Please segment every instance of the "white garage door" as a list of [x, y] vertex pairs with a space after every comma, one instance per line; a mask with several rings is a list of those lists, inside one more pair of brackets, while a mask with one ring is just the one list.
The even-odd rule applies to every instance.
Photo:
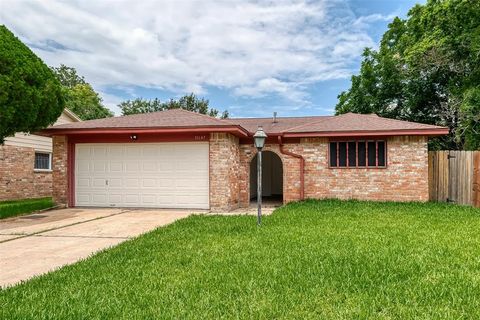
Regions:
[[209, 148], [208, 143], [170, 143], [92, 144], [76, 144], [75, 157], [75, 202], [76, 206], [123, 207], [187, 208], [209, 209]]

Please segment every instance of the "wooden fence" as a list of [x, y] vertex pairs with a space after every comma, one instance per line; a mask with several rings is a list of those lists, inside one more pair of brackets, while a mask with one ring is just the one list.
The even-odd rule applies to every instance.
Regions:
[[429, 196], [431, 201], [450, 202], [465, 205], [472, 205], [480, 208], [480, 151], [429, 151]]

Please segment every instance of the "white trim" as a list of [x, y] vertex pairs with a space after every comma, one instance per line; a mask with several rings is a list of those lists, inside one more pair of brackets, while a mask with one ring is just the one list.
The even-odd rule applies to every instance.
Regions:
[[73, 119], [77, 121], [75, 122], [81, 122], [82, 120], [74, 113], [67, 108], [64, 108], [63, 112]]
[[[34, 171], [39, 172], [51, 172], [52, 170], [52, 152], [48, 152], [36, 151], [35, 149], [34, 166]], [[35, 168], [36, 153], [37, 154], [48, 154], [49, 156], [49, 168], [47, 169]]]

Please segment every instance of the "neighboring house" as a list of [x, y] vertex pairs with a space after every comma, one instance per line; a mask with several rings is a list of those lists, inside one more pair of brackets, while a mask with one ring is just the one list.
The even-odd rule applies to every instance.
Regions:
[[404, 201], [428, 201], [428, 164], [427, 137], [448, 134], [448, 128], [383, 118], [374, 115], [346, 114], [335, 116], [304, 117], [290, 118], [219, 119], [178, 109], [160, 112], [94, 120], [55, 126], [41, 133], [53, 137], [54, 186], [53, 191], [55, 202], [70, 206], [187, 208], [201, 208], [216, 211], [247, 207], [255, 196], [256, 184], [255, 150], [252, 137], [258, 126], [262, 126], [268, 136], [264, 150], [263, 183], [266, 197], [281, 199], [282, 203], [309, 198], [329, 198]]
[[[46, 197], [52, 195], [52, 138], [33, 134], [16, 133], [13, 137], [6, 138], [4, 145], [0, 145], [0, 201], [5, 200]], [[78, 117], [66, 108], [54, 124], [58, 125], [81, 121]]]

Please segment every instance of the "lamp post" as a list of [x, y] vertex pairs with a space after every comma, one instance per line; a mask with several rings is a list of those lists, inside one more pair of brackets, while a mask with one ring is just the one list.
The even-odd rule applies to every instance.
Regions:
[[264, 146], [267, 136], [260, 125], [253, 137], [254, 139], [254, 144], [258, 151], [257, 155], [257, 224], [261, 226], [261, 216], [262, 194], [262, 150]]

